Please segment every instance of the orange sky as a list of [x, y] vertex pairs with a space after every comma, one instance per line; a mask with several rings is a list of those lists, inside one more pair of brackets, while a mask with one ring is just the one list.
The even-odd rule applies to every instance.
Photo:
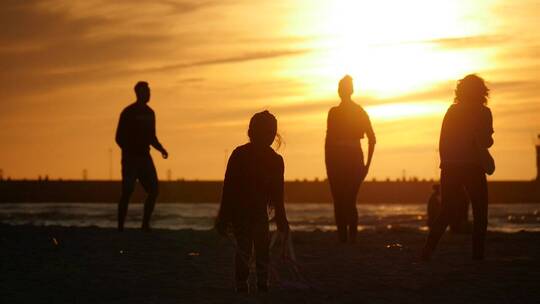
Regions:
[[226, 154], [246, 140], [247, 123], [253, 113], [267, 108], [276, 114], [286, 145], [279, 151], [285, 158], [287, 179], [325, 177], [323, 146], [327, 110], [337, 103], [336, 82], [346, 73], [353, 75], [356, 87], [355, 99], [371, 116], [378, 140], [374, 162], [368, 178], [396, 178], [402, 175], [432, 178], [438, 175], [437, 145], [441, 119], [451, 101], [456, 80], [473, 71], [486, 78], [493, 93], [490, 102], [494, 117], [495, 144], [492, 149], [498, 168], [492, 179], [532, 179], [536, 174], [534, 148], [536, 134], [540, 132], [540, 34], [538, 20], [540, 6], [537, 0], [509, 1], [322, 1], [318, 0], [228, 1], [187, 0], [183, 1], [124, 1], [26, 1], [8, 0], [0, 2], [0, 90], [2, 94], [0, 117], [0, 166], [5, 177], [32, 178], [46, 174], [53, 178], [81, 178], [83, 168], [91, 179], [109, 179], [109, 149], [113, 150], [113, 178], [119, 178], [119, 150], [113, 142], [119, 111], [134, 100], [132, 86], [138, 80], [149, 81], [153, 93], [150, 105], [156, 111], [158, 136], [171, 155], [167, 161], [153, 153], [160, 178], [165, 179], [170, 168], [173, 178], [222, 179]]

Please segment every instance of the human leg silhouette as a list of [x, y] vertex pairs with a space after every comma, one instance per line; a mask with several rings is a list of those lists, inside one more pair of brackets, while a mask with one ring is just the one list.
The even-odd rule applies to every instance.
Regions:
[[332, 174], [332, 176], [329, 175], [329, 180], [334, 206], [334, 212], [337, 230], [339, 242], [347, 242], [348, 209], [346, 195], [346, 187], [345, 180], [343, 179], [341, 174]]
[[[452, 218], [449, 224], [450, 231], [454, 233], [465, 233], [469, 232], [468, 214], [469, 208], [470, 198], [464, 185], [461, 191], [461, 199], [458, 201], [456, 201], [456, 205], [454, 210], [455, 214], [452, 215]], [[462, 184], [465, 185], [465, 179]]]
[[470, 172], [465, 180], [465, 188], [470, 197], [473, 213], [473, 223], [472, 250], [472, 257], [476, 260], [480, 260], [484, 258], [485, 237], [486, 237], [488, 218], [488, 193], [486, 176], [485, 175], [481, 168], [476, 168]]
[[348, 159], [350, 160], [349, 166], [345, 167], [346, 173], [345, 175], [346, 179], [344, 182], [346, 186], [345, 191], [347, 209], [346, 213], [347, 219], [348, 237], [350, 242], [355, 242], [358, 229], [358, 221], [357, 200], [358, 192], [366, 171], [364, 164], [362, 150], [358, 151], [349, 151]]
[[144, 205], [144, 211], [142, 225], [142, 230], [150, 230], [150, 221], [155, 205], [157, 197], [159, 192], [159, 188], [157, 174], [154, 164], [150, 156], [148, 159], [144, 160], [144, 162], [139, 175], [139, 180], [145, 191], [147, 195]]
[[351, 180], [347, 183], [349, 183], [347, 191], [347, 216], [348, 236], [350, 242], [355, 242], [358, 230], [358, 213], [356, 204], [357, 202], [357, 197], [361, 181], [359, 176], [351, 176]]
[[333, 199], [335, 216], [338, 235], [340, 242], [347, 242], [348, 239], [354, 241], [357, 235], [358, 215], [356, 205], [357, 195], [365, 170], [363, 162], [363, 157], [361, 149], [337, 148], [326, 150], [326, 159], [327, 173]]
[[264, 292], [268, 290], [268, 271], [270, 259], [269, 258], [269, 228], [267, 223], [268, 221], [264, 219], [260, 220], [262, 221], [257, 221], [254, 226], [253, 233], [253, 241], [255, 253], [256, 268], [257, 278], [257, 283], [258, 291]]
[[132, 194], [134, 190], [135, 184], [137, 177], [137, 169], [128, 159], [122, 159], [122, 191], [120, 199], [118, 205], [118, 213], [117, 217], [118, 223], [118, 230], [123, 231], [129, 203]]
[[344, 178], [343, 165], [343, 161], [338, 149], [333, 148], [326, 148], [325, 159], [328, 180], [329, 184], [334, 207], [334, 213], [338, 236], [338, 240], [341, 242], [346, 242], [347, 238], [347, 224], [345, 204]]
[[242, 292], [247, 292], [247, 282], [249, 275], [249, 261], [252, 253], [253, 245], [253, 239], [248, 227], [244, 225], [237, 225], [234, 229], [234, 233], [236, 241], [235, 264], [235, 273], [236, 287], [237, 291]]
[[456, 208], [461, 202], [463, 187], [463, 183], [462, 185], [460, 170], [453, 168], [445, 168], [441, 170], [441, 211], [428, 235], [422, 254], [422, 259], [429, 259], [436, 247], [440, 239], [446, 230], [447, 226], [449, 225], [456, 213]]

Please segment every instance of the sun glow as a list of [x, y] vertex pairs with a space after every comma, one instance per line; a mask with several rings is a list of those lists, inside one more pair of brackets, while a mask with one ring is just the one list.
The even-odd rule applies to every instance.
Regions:
[[370, 115], [371, 119], [386, 121], [416, 117], [439, 115], [445, 111], [448, 107], [448, 103], [438, 102], [419, 102], [417, 103], [399, 103], [370, 106], [366, 108]]
[[323, 4], [325, 13], [315, 26], [322, 36], [317, 43], [319, 50], [309, 58], [314, 67], [308, 72], [318, 79], [312, 92], [321, 95], [335, 94], [336, 81], [347, 73], [354, 77], [357, 95], [382, 99], [424, 90], [441, 82], [457, 79], [465, 74], [478, 71], [486, 66], [488, 57], [485, 50], [472, 50], [465, 48], [459, 51], [447, 49], [438, 43], [439, 39], [477, 35], [485, 32], [478, 24], [465, 18], [468, 4], [463, 1], [355, 1], [341, 0]]

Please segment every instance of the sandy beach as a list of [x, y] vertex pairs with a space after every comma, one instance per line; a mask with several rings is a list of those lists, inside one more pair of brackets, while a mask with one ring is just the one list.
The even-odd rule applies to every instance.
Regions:
[[360, 232], [357, 244], [337, 245], [332, 232], [293, 232], [294, 242], [299, 265], [307, 281], [300, 282], [287, 275], [287, 269], [277, 264], [282, 277], [280, 282], [274, 282], [271, 291], [264, 295], [236, 295], [233, 290], [233, 243], [211, 231], [175, 230], [155, 230], [148, 234], [132, 228], [121, 234], [113, 229], [21, 226], [1, 225], [0, 232], [1, 252], [0, 299], [2, 303], [538, 303], [540, 290], [540, 233], [488, 233], [487, 260], [474, 263], [470, 258], [470, 236], [446, 234], [434, 259], [426, 264], [415, 259], [426, 233], [414, 230], [384, 230]]

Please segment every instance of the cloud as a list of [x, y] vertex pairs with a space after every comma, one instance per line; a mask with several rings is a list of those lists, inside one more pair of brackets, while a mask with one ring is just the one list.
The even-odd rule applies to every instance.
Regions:
[[182, 14], [191, 13], [204, 8], [221, 4], [224, 2], [220, 1], [178, 1], [166, 0], [160, 2], [170, 7], [173, 14]]
[[266, 37], [260, 37], [262, 36], [254, 37], [243, 38], [236, 40], [241, 43], [258, 44], [266, 44], [270, 43], [275, 44], [279, 44], [283, 43], [290, 44], [297, 44], [311, 42], [316, 42], [320, 40], [327, 39], [331, 39], [333, 36], [325, 35], [314, 35], [310, 36], [288, 36]]
[[120, 24], [119, 20], [102, 16], [77, 16], [68, 9], [60, 5], [60, 1], [0, 1], [0, 18], [2, 25], [0, 36], [0, 68], [3, 72], [0, 76], [0, 88], [7, 98], [28, 94], [45, 89], [49, 90], [89, 79], [97, 79], [105, 74], [105, 70], [116, 71], [121, 63], [135, 62], [148, 58], [148, 54], [157, 51], [158, 45], [166, 41], [167, 36], [159, 34], [112, 33], [102, 34], [108, 29], [115, 28]]
[[503, 62], [512, 62], [519, 61], [523, 62], [526, 61], [529, 65], [533, 61], [535, 66], [531, 67], [536, 70], [534, 71], [539, 71], [540, 55], [540, 38], [538, 42], [521, 43], [517, 45], [508, 46], [499, 53], [497, 57], [498, 61]]
[[59, 41], [79, 40], [83, 38], [98, 26], [109, 27], [114, 25], [114, 21], [110, 19], [98, 16], [86, 17], [76, 17], [65, 10], [54, 10], [50, 7], [44, 5], [45, 2], [33, 0], [27, 1], [8, 1], [0, 1], [0, 20], [2, 28], [0, 35], [0, 42], [3, 46], [2, 49], [5, 53], [11, 47], [22, 45], [31, 46], [38, 49], [46, 45], [57, 43]]
[[[287, 56], [299, 55], [308, 52], [303, 50], [283, 50], [243, 54], [227, 57], [167, 65], [151, 68], [131, 68], [129, 62], [133, 60], [136, 64], [137, 58], [144, 58], [144, 50], [148, 50], [150, 47], [140, 50], [124, 49], [123, 43], [115, 43], [112, 48], [107, 48], [109, 41], [83, 43], [69, 48], [72, 52], [48, 56], [49, 62], [43, 62], [41, 53], [24, 54], [14, 54], [9, 62], [0, 67], [5, 71], [10, 71], [0, 75], [0, 88], [3, 88], [4, 96], [18, 96], [41, 92], [45, 90], [85, 83], [93, 83], [123, 76], [154, 73], [165, 73], [177, 70], [215, 65], [240, 63], [258, 60], [270, 59]], [[116, 38], [115, 42], [123, 42], [127, 44], [148, 41], [148, 37], [123, 37], [123, 39]], [[199, 82], [203, 79], [195, 77], [182, 82]], [[149, 37], [152, 39], [161, 39], [158, 37]], [[91, 51], [95, 48], [103, 51]]]
[[501, 35], [479, 35], [471, 36], [449, 37], [440, 38], [423, 40], [417, 40], [403, 41], [392, 43], [384, 43], [372, 45], [377, 46], [385, 47], [394, 45], [411, 44], [433, 44], [443, 48], [454, 49], [458, 49], [477, 48], [497, 46], [516, 40], [516, 39], [509, 36], [500, 34]]
[[[272, 50], [258, 45], [247, 48], [231, 47], [239, 44], [239, 35], [232, 33], [227, 36], [228, 45], [218, 34], [211, 31], [202, 36], [199, 27], [189, 22], [186, 15], [203, 20], [205, 15], [200, 15], [201, 10], [212, 7], [235, 4], [235, 2], [189, 0], [185, 1], [140, 1], [135, 5], [130, 1], [104, 1], [66, 2], [59, 0], [45, 2], [36, 0], [22, 1], [0, 1], [0, 20], [3, 30], [0, 34], [0, 68], [3, 72], [0, 76], [0, 87], [6, 99], [36, 94], [82, 84], [94, 84], [131, 75], [153, 73], [159, 74], [177, 70], [215, 65], [230, 64], [304, 54], [309, 50], [282, 48]], [[214, 57], [208, 52], [217, 41], [228, 47], [228, 56]], [[178, 62], [178, 58], [190, 58], [183, 62]], [[194, 75], [187, 77], [196, 78], [201, 76]], [[178, 14], [184, 15], [179, 20]]]
[[[176, 56], [184, 49], [172, 48], [171, 44], [179, 40], [186, 44], [193, 45], [202, 42], [198, 36], [190, 33], [173, 33], [162, 29], [167, 23], [149, 25], [145, 18], [139, 16], [135, 17], [128, 12], [137, 9], [140, 13], [152, 5], [160, 5], [169, 11], [169, 15], [189, 14], [216, 3], [212, 1], [152, 1], [138, 2], [136, 6], [130, 1], [112, 3], [91, 1], [86, 2], [40, 1], [36, 0], [22, 1], [5, 0], [0, 2], [0, 23], [2, 30], [0, 34], [0, 89], [3, 93], [4, 99], [20, 97], [68, 87], [75, 84], [94, 83], [116, 77], [124, 76], [137, 70], [135, 66], [148, 64], [157, 58], [164, 59]], [[140, 20], [146, 26], [133, 25], [131, 20]]]
[[[491, 91], [490, 93], [491, 97], [503, 101], [503, 105], [506, 104], [510, 104], [514, 106], [518, 103], [529, 104], [533, 101], [537, 100], [540, 95], [540, 81], [532, 80], [522, 80], [518, 81], [504, 81], [488, 82]], [[534, 102], [531, 104], [535, 105], [538, 104]]]
[[[336, 104], [336, 100], [318, 100], [314, 101], [304, 101], [287, 104], [270, 105], [254, 109], [254, 107], [238, 107], [233, 109], [229, 109], [224, 112], [210, 114], [207, 118], [214, 120], [219, 120], [222, 116], [228, 121], [232, 119], [239, 119], [245, 117], [247, 111], [261, 110], [265, 108], [280, 114], [289, 116], [302, 115], [317, 113], [326, 113], [330, 107]], [[367, 97], [358, 98], [358, 102], [364, 107], [378, 105], [391, 104], [429, 102], [435, 101], [446, 102], [450, 105], [453, 101], [456, 81], [448, 81], [439, 83], [426, 90], [388, 98], [381, 98], [375, 99]], [[540, 83], [533, 81], [494, 81], [488, 83], [492, 91], [499, 99], [501, 96], [516, 96], [518, 100], [522, 100], [525, 96], [536, 96], [540, 95]], [[538, 106], [527, 103], [522, 107], [515, 108], [517, 102], [513, 101], [505, 105], [501, 105], [505, 110], [504, 115], [516, 115], [531, 110], [538, 111]]]
[[[114, 7], [132, 12], [138, 11], [142, 13], [149, 12], [154, 13], [154, 10], [147, 8], [161, 8], [160, 12], [162, 15], [164, 11], [168, 13], [168, 15], [178, 15], [194, 13], [203, 9], [218, 6], [231, 4], [232, 1], [200, 0], [138, 0], [136, 3], [131, 0], [117, 0], [113, 2], [106, 0], [100, 0], [92, 4], [92, 6]], [[141, 12], [140, 8], [144, 8], [144, 12]]]
[[421, 41], [423, 43], [429, 43], [436, 44], [441, 47], [446, 48], [453, 49], [474, 48], [489, 47], [498, 45], [509, 42], [511, 39], [510, 37], [503, 35], [479, 35], [475, 36], [454, 37], [437, 39]]
[[203, 82], [207, 79], [200, 77], [195, 77], [191, 78], [187, 78], [181, 79], [177, 82], [182, 84], [187, 83], [198, 83]]
[[287, 56], [292, 56], [297, 55], [304, 54], [308, 52], [308, 50], [278, 50], [276, 51], [270, 51], [249, 53], [228, 57], [209, 59], [198, 61], [184, 63], [180, 63], [167, 65], [151, 68], [146, 68], [138, 71], [151, 72], [161, 72], [181, 69], [213, 65], [236, 63], [240, 63], [244, 62], [257, 60], [270, 59]]
[[[244, 120], [252, 113], [266, 109], [276, 113], [283, 118], [315, 114], [319, 113], [325, 116], [329, 108], [337, 104], [336, 99], [322, 99], [318, 100], [308, 100], [285, 104], [274, 104], [270, 103], [265, 105], [260, 103], [256, 104], [241, 104], [231, 105], [217, 109], [209, 108], [204, 108], [204, 111], [193, 110], [194, 114], [187, 118], [188, 122], [212, 122], [213, 126], [228, 125], [235, 123], [244, 123]], [[428, 90], [384, 99], [371, 99], [364, 97], [358, 98], [358, 102], [363, 106], [403, 103], [414, 103], [438, 100], [451, 102], [453, 98], [453, 84], [445, 82], [435, 86]], [[267, 87], [267, 84], [259, 84], [259, 87]], [[288, 84], [284, 81], [283, 85]]]

